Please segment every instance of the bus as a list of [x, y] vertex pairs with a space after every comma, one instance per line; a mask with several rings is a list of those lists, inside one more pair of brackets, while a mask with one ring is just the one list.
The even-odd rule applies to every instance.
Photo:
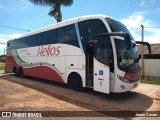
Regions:
[[[17, 76], [21, 77], [28, 76], [49, 80], [65, 83], [75, 90], [80, 91], [87, 87], [91, 88], [96, 91], [108, 94], [112, 92], [115, 93], [120, 93], [132, 90], [138, 86], [140, 81], [140, 72], [141, 68], [139, 64], [139, 57], [138, 50], [136, 42], [131, 34], [124, 24], [112, 18], [105, 15], [89, 15], [75, 18], [54, 24], [32, 32], [26, 34], [21, 37], [11, 40], [7, 42], [6, 62], [5, 73], [13, 73]], [[138, 42], [138, 44], [143, 44], [148, 45], [149, 51], [150, 49], [149, 43]]]

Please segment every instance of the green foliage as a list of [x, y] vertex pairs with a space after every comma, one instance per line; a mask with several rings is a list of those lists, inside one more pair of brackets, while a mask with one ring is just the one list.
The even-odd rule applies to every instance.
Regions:
[[0, 57], [6, 57], [6, 55], [0, 55]]
[[5, 62], [6, 56], [7, 55], [0, 55], [0, 62]]
[[73, 4], [73, 0], [29, 0], [30, 2], [36, 5], [45, 6], [51, 6], [50, 12], [48, 13], [51, 17], [54, 16], [57, 21], [57, 22], [61, 22], [62, 20], [61, 6], [71, 6]]
[[4, 70], [5, 68], [5, 66], [0, 64], [0, 70]]

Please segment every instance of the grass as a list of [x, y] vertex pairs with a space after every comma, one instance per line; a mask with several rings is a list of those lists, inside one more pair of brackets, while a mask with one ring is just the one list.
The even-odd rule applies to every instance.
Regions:
[[160, 85], [160, 78], [156, 78], [154, 79], [141, 79], [140, 83], [141, 82], [142, 83], [146, 83], [151, 84]]
[[0, 70], [4, 70], [5, 68], [4, 64], [0, 64]]

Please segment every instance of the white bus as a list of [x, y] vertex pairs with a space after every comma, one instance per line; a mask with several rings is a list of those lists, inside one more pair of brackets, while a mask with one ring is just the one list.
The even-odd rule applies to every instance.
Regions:
[[86, 87], [93, 88], [93, 90], [108, 94], [112, 92], [119, 93], [129, 91], [137, 87], [139, 83], [140, 71], [138, 49], [134, 40], [132, 36], [126, 27], [120, 22], [104, 15], [92, 15], [88, 16], [84, 16], [64, 21], [29, 33], [19, 38], [12, 40], [8, 41], [7, 46], [6, 64], [5, 73], [16, 73], [14, 74], [21, 77], [26, 76], [30, 76], [50, 80], [66, 83], [70, 85], [73, 89], [78, 91], [82, 90]]

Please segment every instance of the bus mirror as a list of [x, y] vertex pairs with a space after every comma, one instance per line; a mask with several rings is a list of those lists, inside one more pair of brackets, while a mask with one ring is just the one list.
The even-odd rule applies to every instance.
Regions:
[[147, 42], [143, 42], [145, 41], [141, 42], [143, 41], [136, 41], [137, 45], [138, 44], [146, 45], [148, 48], [149, 54], [151, 54], [151, 45]]
[[96, 34], [95, 37], [99, 37], [108, 36], [119, 36], [124, 37], [124, 38], [126, 42], [126, 48], [128, 51], [131, 47], [131, 40], [129, 34], [124, 32], [114, 32], [110, 33], [104, 33]]
[[136, 59], [135, 58], [135, 62], [139, 62], [140, 56]]

